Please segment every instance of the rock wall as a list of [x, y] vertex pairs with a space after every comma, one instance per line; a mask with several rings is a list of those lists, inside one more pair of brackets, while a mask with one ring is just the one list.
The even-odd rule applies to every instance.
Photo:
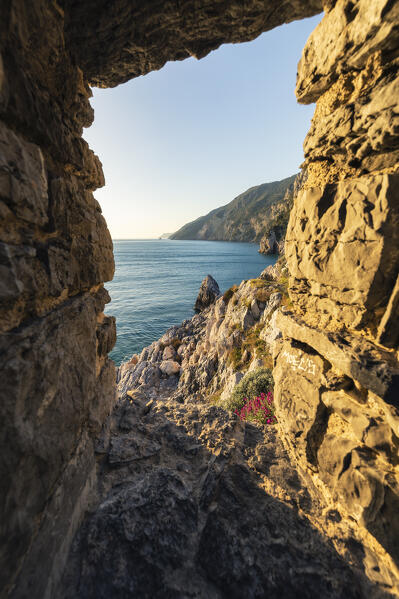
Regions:
[[18, 597], [54, 597], [51, 584], [60, 574], [71, 541], [85, 509], [95, 467], [93, 442], [113, 404], [114, 366], [107, 356], [115, 341], [115, 319], [103, 316], [103, 308], [109, 297], [102, 282], [113, 277], [114, 263], [110, 236], [92, 191], [105, 183], [100, 162], [81, 137], [83, 127], [92, 124], [93, 112], [89, 103], [90, 91], [79, 69], [65, 52], [63, 12], [55, 2], [6, 1], [0, 7], [0, 209], [1, 213], [0, 306], [1, 331], [0, 348], [2, 373], [0, 409], [1, 426], [0, 489], [1, 552], [0, 557], [0, 594]]
[[399, 3], [381, 0], [336, 1], [307, 41], [298, 70], [297, 95], [300, 102], [317, 102], [314, 118], [304, 145], [308, 178], [295, 200], [287, 232], [285, 248], [290, 277], [291, 312], [281, 313], [276, 321], [285, 338], [275, 349], [275, 373], [279, 419], [284, 439], [299, 468], [311, 476], [327, 506], [338, 510], [340, 517], [356, 521], [368, 547], [363, 558], [368, 576], [390, 587], [398, 576], [399, 550], [396, 516], [399, 506], [399, 481], [397, 468], [399, 384], [398, 343], [399, 339], [398, 286], [399, 258], [399, 91], [397, 73], [399, 65]]

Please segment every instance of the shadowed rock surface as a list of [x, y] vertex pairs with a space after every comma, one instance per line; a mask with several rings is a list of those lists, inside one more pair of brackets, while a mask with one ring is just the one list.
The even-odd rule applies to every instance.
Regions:
[[[280, 310], [285, 293], [280, 279], [273, 281], [259, 279], [242, 283], [232, 294], [221, 297], [201, 313], [171, 329], [118, 370], [118, 405], [98, 444], [98, 506], [86, 520], [76, 540], [62, 588], [68, 589], [64, 597], [127, 597], [129, 590], [143, 597], [323, 597], [391, 597], [389, 590], [396, 585], [394, 571], [387, 568], [386, 557], [367, 535], [367, 526], [345, 517], [345, 507], [321, 495], [310, 474], [299, 470], [282, 443], [282, 432], [296, 426], [297, 454], [303, 450], [302, 460], [313, 460], [319, 446], [318, 458], [330, 483], [334, 476], [344, 491], [350, 491], [350, 479], [341, 478], [343, 454], [356, 447], [355, 455], [367, 460], [361, 471], [364, 478], [360, 496], [362, 501], [370, 500], [369, 514], [376, 513], [371, 497], [382, 492], [375, 475], [371, 496], [368, 478], [377, 464], [370, 451], [344, 436], [334, 436], [334, 450], [326, 449], [332, 441], [321, 424], [319, 432], [313, 425], [302, 437], [303, 419], [309, 408], [301, 398], [301, 389], [295, 395], [298, 411], [295, 417], [280, 403], [281, 420], [276, 426], [256, 425], [241, 420], [225, 409], [234, 386], [247, 374], [269, 363], [271, 349], [282, 345], [281, 331], [276, 326], [289, 312]], [[369, 440], [388, 442], [388, 429], [381, 429], [382, 420], [363, 406], [363, 421], [354, 402], [342, 395], [341, 415], [368, 428]], [[395, 544], [395, 525], [388, 531], [383, 521], [372, 532]], [[329, 423], [337, 423], [333, 414], [334, 393], [323, 393]], [[162, 369], [165, 357], [178, 364], [178, 370], [170, 373]], [[293, 382], [279, 380], [279, 388], [284, 392]], [[326, 366], [326, 381], [335, 380]], [[385, 515], [394, 522], [393, 511]]]
[[64, 584], [63, 598], [102, 599], [131, 597], [154, 598], [255, 598], [272, 597], [335, 598], [362, 599], [367, 591], [333, 547], [306, 518], [306, 510], [320, 508], [314, 505], [305, 486], [290, 463], [273, 427], [259, 427], [241, 422], [221, 409], [204, 404], [198, 400], [183, 405], [178, 395], [161, 394], [155, 399], [134, 390], [121, 398], [113, 415], [109, 448], [101, 457], [101, 502], [97, 510], [85, 523], [74, 547], [72, 564]]
[[198, 312], [210, 306], [217, 298], [220, 294], [220, 290], [217, 282], [211, 275], [207, 275], [202, 282], [200, 288], [194, 307], [194, 309]]
[[180, 60], [190, 57], [203, 58], [212, 50], [224, 43], [234, 43], [253, 40], [263, 32], [285, 23], [311, 16], [321, 12], [323, 5], [322, 0], [279, 0], [249, 0], [244, 3], [239, 0], [214, 0], [210, 3], [205, 1], [187, 0], [183, 3], [158, 0], [143, 4], [140, 0], [121, 0], [111, 3], [106, 0], [89, 0], [83, 4], [76, 0], [64, 1], [66, 12], [66, 23], [67, 41], [77, 63], [85, 74], [91, 84], [101, 87], [112, 87], [133, 78], [161, 68], [168, 60]]

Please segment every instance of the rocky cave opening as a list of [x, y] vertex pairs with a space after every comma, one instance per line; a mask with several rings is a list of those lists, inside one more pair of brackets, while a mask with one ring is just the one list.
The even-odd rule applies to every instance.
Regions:
[[[4, 595], [15, 598], [130, 596], [139, 590], [143, 596], [184, 596], [225, 596], [226, 571], [216, 566], [238, 558], [229, 597], [245, 588], [248, 597], [261, 597], [264, 589], [289, 598], [300, 588], [303, 596], [316, 597], [321, 588], [332, 597], [351, 596], [397, 596], [399, 591], [397, 515], [399, 495], [397, 463], [399, 377], [398, 356], [399, 177], [398, 69], [399, 65], [399, 2], [390, 0], [312, 0], [308, 2], [253, 0], [244, 3], [233, 0], [140, 3], [127, 1], [5, 0], [0, 7], [0, 73], [1, 339], [1, 551], [0, 586]], [[201, 57], [224, 42], [247, 41], [280, 24], [319, 13], [324, 8], [324, 17], [308, 40], [299, 64], [296, 94], [300, 102], [316, 102], [315, 116], [304, 144], [308, 178], [296, 196], [286, 238], [286, 255], [290, 276], [289, 291], [293, 309], [275, 315], [281, 338], [273, 357], [280, 439], [271, 448], [235, 429], [219, 414], [202, 413], [202, 406], [172, 407], [176, 427], [196, 422], [209, 442], [224, 429], [218, 459], [169, 430], [173, 442], [207, 462], [206, 483], [198, 512], [177, 474], [166, 473], [167, 465], [153, 471], [153, 486], [144, 475], [135, 490], [123, 488], [115, 503], [102, 503], [103, 481], [99, 475], [100, 439], [114, 407], [115, 369], [107, 355], [115, 343], [115, 321], [103, 312], [109, 297], [102, 284], [113, 276], [112, 242], [93, 191], [104, 183], [101, 165], [82, 137], [82, 129], [93, 121], [89, 85], [111, 87], [162, 66], [167, 60]], [[266, 521], [270, 531], [268, 550], [273, 565], [271, 578], [264, 575], [244, 550], [233, 551], [239, 535], [226, 515], [248, 501], [256, 501], [260, 491], [241, 461], [231, 456], [255, 446], [282, 469], [276, 477], [266, 470], [269, 517], [262, 509], [246, 532], [261, 553], [264, 539], [257, 536]], [[135, 534], [164, 501], [181, 507], [186, 527], [177, 518], [168, 533], [170, 560], [145, 590], [142, 570], [133, 578], [125, 563], [145, 551], [144, 564], [153, 566], [165, 540], [158, 530], [159, 547], [152, 548]], [[296, 480], [301, 479], [299, 503], [288, 508], [275, 480]], [[181, 580], [168, 582], [169, 572], [186, 552], [201, 564], [181, 574]], [[83, 554], [65, 568], [76, 531], [83, 530]], [[310, 547], [304, 563], [287, 534], [279, 544], [279, 528]], [[149, 496], [148, 513], [135, 520], [141, 496]], [[334, 586], [327, 564], [335, 564], [343, 586]], [[221, 500], [217, 507], [205, 492], [216, 485]], [[160, 413], [154, 419], [155, 432], [166, 423]], [[115, 549], [108, 563], [103, 549], [109, 545]], [[122, 522], [128, 523], [121, 543], [118, 530]], [[106, 527], [118, 517], [117, 531]], [[102, 576], [114, 572], [116, 560], [120, 576]]]

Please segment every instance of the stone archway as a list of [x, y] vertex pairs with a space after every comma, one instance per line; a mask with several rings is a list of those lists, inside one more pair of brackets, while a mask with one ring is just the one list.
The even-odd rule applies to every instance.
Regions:
[[[246, 41], [277, 25], [321, 12], [323, 1], [270, 1], [165, 2], [88, 2], [5, 0], [0, 10], [0, 195], [2, 211], [1, 280], [2, 432], [1, 483], [2, 561], [0, 585], [17, 598], [27, 591], [36, 597], [49, 596], [61, 573], [70, 544], [84, 512], [95, 476], [94, 441], [113, 405], [114, 368], [107, 356], [115, 340], [115, 320], [102, 314], [108, 296], [102, 285], [113, 276], [112, 242], [92, 191], [103, 184], [101, 164], [81, 137], [82, 129], [93, 121], [89, 83], [107, 88], [191, 55], [200, 58], [222, 43]], [[398, 502], [396, 459], [398, 376], [397, 358], [398, 178], [399, 150], [397, 112], [398, 1], [324, 1], [325, 17], [307, 43], [299, 68], [297, 94], [300, 101], [318, 103], [305, 148], [308, 182], [296, 200], [286, 240], [294, 313], [279, 316], [285, 342], [276, 356], [277, 397], [287, 447], [329, 501], [337, 501], [397, 562], [396, 529], [390, 523]], [[344, 450], [335, 443], [338, 430], [348, 442]]]

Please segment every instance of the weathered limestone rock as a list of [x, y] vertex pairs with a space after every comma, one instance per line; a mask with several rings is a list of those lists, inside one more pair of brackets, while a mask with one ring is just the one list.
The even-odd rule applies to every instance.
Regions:
[[[277, 408], [279, 423], [291, 455], [295, 456], [300, 470], [309, 474], [317, 486], [327, 508], [337, 506], [345, 518], [352, 518], [358, 525], [357, 538], [362, 540], [370, 554], [363, 562], [371, 581], [383, 578], [386, 586], [396, 586], [394, 579], [398, 577], [399, 549], [394, 515], [399, 508], [399, 481], [395, 466], [397, 453], [396, 432], [386, 420], [383, 400], [366, 389], [358, 388], [352, 378], [342, 374], [328, 361], [311, 347], [294, 339], [286, 338], [279, 346], [276, 354], [277, 366], [274, 370]], [[369, 566], [372, 555], [372, 562], [381, 564], [378, 571]], [[372, 537], [377, 540], [378, 546], [373, 542]]]
[[76, 540], [59, 598], [93, 599], [99, 597], [128, 596], [132, 591], [140, 597], [209, 597], [213, 599], [277, 596], [288, 599], [298, 596], [299, 589], [308, 599], [377, 596], [378, 589], [353, 571], [303, 514], [319, 507], [312, 502], [305, 480], [298, 476], [272, 427], [268, 429], [240, 422], [234, 415], [198, 399], [182, 405], [179, 394], [159, 393], [152, 402], [145, 393], [132, 391], [121, 398], [114, 413], [109, 448], [104, 458], [101, 478], [103, 493], [99, 507], [87, 519]]
[[279, 244], [277, 240], [275, 232], [271, 231], [267, 237], [263, 237], [260, 242], [260, 247], [259, 252], [266, 255], [275, 254], [279, 254]]
[[160, 371], [168, 376], [171, 376], [179, 373], [180, 371], [180, 365], [178, 362], [171, 360], [165, 360], [160, 363]]
[[196, 311], [200, 311], [208, 307], [216, 301], [220, 294], [220, 290], [218, 285], [215, 279], [211, 275], [207, 275], [202, 282], [200, 288], [198, 296], [196, 300], [194, 308]]
[[115, 342], [115, 320], [103, 315], [104, 306], [110, 299], [102, 283], [112, 278], [114, 266], [111, 239], [100, 208], [90, 191], [104, 184], [100, 162], [81, 138], [82, 127], [91, 125], [93, 112], [89, 104], [90, 89], [65, 47], [63, 10], [54, 2], [45, 0], [9, 2], [0, 5], [0, 355], [2, 376], [0, 407], [1, 416], [0, 497], [0, 595], [18, 598], [27, 597], [57, 597], [56, 589], [74, 535], [90, 503], [96, 479], [95, 440], [113, 407], [115, 370], [107, 355]]
[[397, 469], [399, 405], [398, 321], [399, 221], [399, 147], [397, 75], [399, 3], [383, 0], [350, 2], [336, 0], [308, 40], [298, 69], [297, 94], [300, 102], [318, 101], [310, 131], [305, 141], [305, 167], [309, 176], [295, 198], [286, 237], [286, 255], [290, 278], [289, 291], [293, 312], [282, 312], [274, 318], [283, 338], [275, 343], [276, 410], [283, 440], [300, 470], [312, 479], [326, 508], [338, 509], [345, 524], [351, 519], [359, 526], [355, 536], [363, 546], [363, 564], [368, 577], [396, 594], [399, 559], [398, 533], [394, 523], [399, 504], [399, 479]]
[[[323, 9], [323, 0], [285, 0], [277, 3], [273, 0], [249, 0], [243, 4], [240, 0], [213, 0], [212, 5], [194, 0], [185, 0], [184, 4], [177, 5], [163, 0], [156, 0], [150, 4], [120, 0], [116, 3], [90, 1], [83, 4], [76, 0], [66, 3], [67, 40], [76, 61], [91, 84], [101, 87], [112, 87], [133, 78], [161, 68], [168, 60], [180, 60], [193, 56], [200, 59], [224, 43], [234, 43], [252, 40], [263, 32], [285, 23], [317, 14]], [[85, 23], [90, 23], [89, 29]]]
[[[263, 366], [271, 361], [270, 353], [261, 340], [266, 332], [274, 339], [279, 334], [271, 318], [281, 303], [282, 297], [277, 283], [258, 280], [241, 282], [230, 301], [221, 296], [206, 309], [180, 325], [171, 327], [159, 340], [144, 348], [138, 360], [131, 360], [118, 368], [118, 397], [133, 390], [148, 394], [155, 399], [166, 385], [169, 393], [173, 389], [177, 389], [181, 398], [188, 401], [194, 394], [214, 395], [227, 399], [234, 387], [252, 365]], [[241, 359], [233, 364], [232, 355], [235, 349], [241, 351]], [[245, 344], [245, 334], [252, 341]], [[158, 374], [154, 375], [154, 368]]]
[[264, 269], [260, 275], [259, 274], [259, 278], [269, 281], [276, 281], [280, 273], [277, 264], [273, 265], [270, 265]]
[[399, 175], [383, 175], [342, 181], [337, 185], [330, 184], [325, 187], [304, 190], [298, 196], [291, 214], [290, 224], [286, 239], [286, 257], [291, 277], [290, 296], [295, 303], [310, 319], [313, 312], [317, 319], [323, 318], [324, 322], [333, 321], [354, 328], [378, 326], [381, 310], [385, 308], [396, 279], [399, 266]]
[[170, 345], [168, 345], [164, 350], [162, 356], [163, 360], [172, 360], [175, 358], [176, 354], [176, 350]]
[[398, 346], [399, 342], [399, 274], [388, 302], [387, 307], [380, 321], [377, 333], [377, 342], [391, 348]]

